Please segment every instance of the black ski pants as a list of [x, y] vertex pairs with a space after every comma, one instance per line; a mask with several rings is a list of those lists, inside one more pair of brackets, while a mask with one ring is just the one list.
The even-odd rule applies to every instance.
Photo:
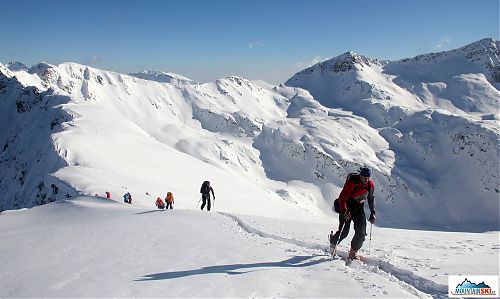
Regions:
[[336, 244], [340, 237], [340, 242], [347, 237], [350, 229], [351, 221], [354, 223], [354, 227], [355, 233], [353, 238], [351, 242], [351, 248], [357, 252], [362, 246], [366, 236], [366, 217], [364, 211], [364, 203], [360, 204], [351, 199], [349, 199], [347, 204], [348, 210], [351, 214], [351, 220], [346, 221], [343, 214], [339, 212], [339, 226], [337, 231], [334, 235], [332, 241]]
[[168, 203], [167, 201], [166, 209], [170, 209], [168, 208], [173, 209], [173, 203]]
[[207, 210], [210, 211], [211, 207], [211, 205], [210, 194], [202, 194], [202, 202], [203, 200], [201, 207], [201, 209], [202, 211], [207, 204]]

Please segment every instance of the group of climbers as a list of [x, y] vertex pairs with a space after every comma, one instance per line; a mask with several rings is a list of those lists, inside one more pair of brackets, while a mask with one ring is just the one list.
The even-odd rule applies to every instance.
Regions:
[[[157, 197], [155, 204], [156, 205], [158, 209], [173, 209], [174, 199], [173, 193], [168, 191], [164, 201], [161, 197]], [[166, 202], [166, 206], [165, 208], [165, 204]]]
[[[210, 193], [212, 193], [213, 199], [215, 202], [215, 196], [213, 188], [211, 186], [209, 181], [204, 181], [200, 189], [201, 197], [200, 201], [203, 200], [201, 207], [202, 211], [206, 206], [208, 211], [210, 211], [212, 206], [211, 201]], [[169, 191], [164, 199], [157, 197], [155, 204], [158, 209], [173, 209], [174, 203], [174, 198], [173, 193]], [[123, 195], [124, 202], [132, 205], [132, 196], [129, 191]], [[106, 198], [109, 199], [111, 198], [110, 192], [106, 191]], [[98, 196], [98, 194], [95, 195]]]
[[[357, 251], [362, 247], [366, 235], [366, 218], [364, 210], [364, 202], [368, 201], [370, 216], [368, 220], [371, 224], [375, 223], [376, 217], [374, 195], [374, 182], [370, 179], [371, 175], [370, 169], [366, 167], [362, 167], [358, 173], [352, 173], [348, 175], [345, 183], [339, 197], [335, 200], [332, 209], [339, 214], [339, 224], [337, 232], [329, 234], [330, 248], [332, 255], [336, 255], [336, 247], [349, 233], [351, 222], [353, 222], [355, 234], [351, 242], [351, 247], [349, 251], [348, 259], [358, 259]], [[215, 203], [215, 195], [209, 181], [204, 181], [201, 186], [200, 190], [202, 203], [201, 210], [206, 207], [209, 212], [211, 210], [212, 204], [210, 194], [211, 192]], [[174, 197], [172, 192], [168, 192], [164, 200], [160, 197], [157, 198], [155, 204], [158, 209], [173, 209], [174, 201]], [[129, 191], [123, 197], [125, 203], [131, 204], [133, 199]], [[110, 193], [106, 191], [106, 197], [110, 199]]]

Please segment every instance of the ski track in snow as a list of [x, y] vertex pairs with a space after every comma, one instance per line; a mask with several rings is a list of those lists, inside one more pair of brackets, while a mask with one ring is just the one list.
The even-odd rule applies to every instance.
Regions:
[[[419, 276], [408, 270], [402, 269], [386, 261], [377, 258], [365, 257], [362, 266], [365, 270], [379, 274], [391, 280], [395, 277], [401, 286], [410, 293], [421, 298], [421, 294], [415, 291], [415, 289], [431, 296], [434, 298], [448, 298], [447, 286], [440, 284]], [[290, 239], [278, 236], [261, 231], [250, 226], [236, 216], [228, 213], [218, 212], [219, 214], [233, 219], [246, 233], [257, 235], [264, 238], [268, 238], [305, 248], [325, 252], [329, 250], [328, 246], [298, 240], [294, 239]], [[347, 253], [339, 251], [339, 255], [345, 260]]]

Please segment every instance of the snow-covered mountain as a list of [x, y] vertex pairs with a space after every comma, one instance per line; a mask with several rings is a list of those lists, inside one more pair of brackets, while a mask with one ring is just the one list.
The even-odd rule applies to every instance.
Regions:
[[475, 119], [490, 118], [497, 114], [500, 83], [500, 42], [492, 39], [484, 39], [455, 50], [444, 52], [421, 55], [413, 58], [396, 61], [378, 61], [353, 52], [349, 52], [310, 67], [296, 74], [285, 83], [288, 86], [300, 87], [308, 90], [319, 102], [328, 107], [337, 107], [352, 111], [368, 119], [371, 125], [378, 128], [392, 125], [408, 115], [430, 108], [443, 110], [462, 116], [470, 116]]
[[9, 70], [14, 71], [28, 71], [30, 67], [27, 65], [23, 63], [15, 61], [9, 63], [7, 63], [6, 66]]
[[401, 177], [409, 195], [400, 194], [394, 203], [397, 211], [411, 209], [419, 212], [406, 218], [406, 223], [431, 222], [428, 218], [445, 218], [451, 224], [486, 212], [488, 220], [476, 218], [478, 222], [489, 222], [498, 228], [499, 187], [499, 154], [498, 147], [499, 133], [498, 120], [500, 92], [500, 42], [490, 39], [484, 39], [452, 51], [420, 55], [414, 58], [395, 61], [380, 61], [350, 52], [317, 64], [296, 74], [284, 84], [288, 86], [304, 88], [325, 107], [342, 108], [367, 119], [371, 127], [376, 128], [389, 144], [389, 148], [396, 154], [390, 177]]
[[1, 210], [34, 206], [78, 194], [95, 195], [110, 191], [116, 201], [128, 190], [133, 196], [135, 204], [152, 207], [157, 196], [173, 191], [180, 200], [176, 203], [180, 208], [193, 208], [199, 197], [199, 186], [204, 179], [211, 180], [216, 191], [218, 210], [243, 214], [254, 212], [250, 207], [259, 206], [259, 215], [291, 218], [332, 217], [330, 207], [343, 185], [346, 175], [364, 165], [372, 167], [377, 201], [378, 223], [383, 226], [464, 230], [498, 230], [498, 179], [498, 120], [498, 41], [486, 39], [456, 50], [392, 62], [375, 60], [350, 52], [297, 73], [283, 85], [275, 87], [237, 77], [222, 78], [214, 82], [199, 84], [178, 75], [159, 76], [146, 72], [142, 78], [105, 71], [74, 63], [64, 63], [56, 66], [42, 63], [26, 70], [12, 71], [0, 64], [0, 140], [3, 150], [0, 155]]
[[181, 75], [174, 73], [169, 72], [153, 71], [144, 70], [137, 73], [129, 73], [129, 75], [143, 79], [166, 83], [181, 84], [198, 84], [197, 82]]

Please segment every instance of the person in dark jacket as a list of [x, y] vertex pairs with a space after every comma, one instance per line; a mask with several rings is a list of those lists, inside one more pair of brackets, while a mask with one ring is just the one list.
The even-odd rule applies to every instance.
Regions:
[[214, 201], [215, 201], [215, 195], [213, 189], [210, 185], [210, 182], [208, 181], [204, 181], [200, 189], [200, 193], [202, 194], [202, 202], [201, 209], [202, 211], [207, 204], [207, 210], [210, 211], [211, 207], [210, 191], [212, 193]]
[[128, 192], [122, 197], [124, 198], [124, 202], [130, 204], [132, 203], [132, 197], [130, 193]]
[[366, 234], [366, 218], [364, 210], [364, 202], [368, 200], [368, 205], [371, 213], [368, 221], [373, 224], [376, 219], [375, 215], [374, 184], [370, 178], [371, 174], [370, 168], [365, 167], [361, 167], [359, 174], [350, 174], [338, 198], [339, 210], [339, 226], [337, 231], [334, 235], [330, 235], [330, 243], [332, 250], [332, 254], [335, 254], [337, 242], [341, 241], [348, 236], [350, 228], [351, 220], [354, 224], [355, 233], [351, 243], [351, 247], [349, 251], [349, 259], [358, 259], [357, 251], [362, 247]]

